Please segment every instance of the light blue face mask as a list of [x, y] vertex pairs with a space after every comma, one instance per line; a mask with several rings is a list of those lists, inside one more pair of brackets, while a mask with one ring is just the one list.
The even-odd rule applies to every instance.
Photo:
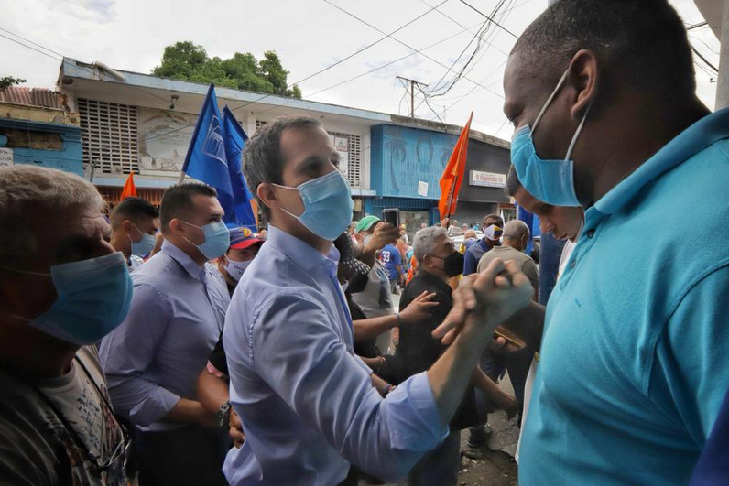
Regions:
[[592, 103], [587, 107], [580, 123], [572, 139], [564, 159], [543, 159], [538, 156], [533, 141], [533, 134], [539, 122], [569, 74], [569, 69], [562, 76], [558, 84], [540, 111], [531, 130], [528, 125], [524, 125], [517, 130], [512, 139], [511, 150], [511, 160], [516, 170], [518, 178], [523, 187], [537, 199], [546, 203], [557, 206], [581, 206], [575, 192], [573, 176], [574, 170], [571, 157], [572, 151], [581, 132]]
[[28, 321], [30, 325], [63, 341], [79, 345], [85, 345], [98, 342], [122, 323], [128, 313], [133, 293], [133, 283], [128, 271], [124, 256], [119, 251], [115, 253], [77, 262], [51, 266], [50, 274], [30, 272], [16, 269], [10, 269], [19, 273], [52, 278], [58, 297], [48, 310], [36, 318], [30, 319], [20, 316], [15, 317]]
[[146, 233], [141, 233], [138, 227], [134, 225], [138, 232], [142, 234], [142, 239], [138, 242], [134, 242], [129, 234], [128, 236], [131, 242], [131, 253], [140, 257], [149, 254], [153, 250], [156, 244], [156, 236]]
[[294, 188], [273, 184], [278, 187], [298, 191], [304, 205], [304, 211], [297, 216], [282, 208], [282, 210], [296, 219], [313, 233], [328, 241], [334, 241], [349, 226], [352, 221], [354, 203], [352, 199], [351, 190], [348, 184], [339, 170], [334, 170], [324, 176], [310, 180]]
[[202, 254], [210, 260], [220, 257], [226, 252], [230, 245], [230, 236], [229, 231], [224, 222], [220, 221], [206, 224], [201, 227], [188, 222], [182, 221], [203, 231], [205, 241], [198, 245], [183, 237], [185, 240], [194, 245], [200, 250]]

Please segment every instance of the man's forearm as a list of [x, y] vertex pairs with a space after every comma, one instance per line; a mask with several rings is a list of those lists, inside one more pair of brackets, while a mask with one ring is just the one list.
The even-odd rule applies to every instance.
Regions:
[[[490, 339], [495, 327], [473, 322], [475, 318], [472, 313], [468, 318], [464, 328], [453, 343], [433, 366], [428, 370], [428, 376], [432, 392], [443, 424], [448, 424], [461, 402], [466, 387], [472, 379], [473, 370], [485, 346]], [[488, 333], [485, 327], [491, 328]]]
[[229, 400], [229, 386], [225, 379], [214, 375], [204, 369], [198, 380], [197, 390], [197, 394], [201, 404], [209, 413], [217, 413], [220, 408]]
[[397, 315], [393, 314], [394, 315], [385, 316], [377, 318], [357, 320], [353, 321], [354, 342], [360, 342], [366, 340], [375, 338], [381, 334], [397, 326]]
[[212, 427], [216, 425], [215, 418], [215, 414], [209, 412], [204, 408], [200, 402], [184, 398], [180, 398], [179, 402], [172, 408], [164, 418], [165, 421], [177, 423], [196, 425], [200, 425]]
[[539, 351], [543, 332], [545, 315], [545, 307], [537, 303], [532, 301], [527, 307], [517, 312], [510, 318], [504, 321], [503, 327], [512, 332], [525, 342], [534, 351]]

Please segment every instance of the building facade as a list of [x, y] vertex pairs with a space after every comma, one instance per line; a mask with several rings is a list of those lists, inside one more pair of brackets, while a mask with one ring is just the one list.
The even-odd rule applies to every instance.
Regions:
[[62, 105], [62, 98], [56, 93], [48, 90], [11, 87], [0, 93], [0, 166], [19, 164], [26, 164], [63, 170], [81, 175], [83, 171], [82, 159], [81, 129], [77, 119], [67, 114]]

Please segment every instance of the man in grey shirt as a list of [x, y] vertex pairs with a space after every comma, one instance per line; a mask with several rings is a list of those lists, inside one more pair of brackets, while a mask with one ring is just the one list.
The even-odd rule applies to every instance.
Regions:
[[521, 271], [528, 277], [535, 292], [535, 301], [538, 294], [538, 284], [539, 278], [538, 269], [532, 258], [524, 252], [530, 237], [530, 232], [527, 224], [522, 221], [515, 220], [506, 223], [503, 233], [503, 245], [494, 247], [482, 256], [478, 264], [477, 271], [479, 273], [488, 266], [493, 259], [498, 258], [504, 261], [508, 261], [513, 260], [519, 263]]

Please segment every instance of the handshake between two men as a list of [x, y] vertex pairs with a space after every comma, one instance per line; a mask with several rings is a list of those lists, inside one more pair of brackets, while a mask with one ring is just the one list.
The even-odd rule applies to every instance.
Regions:
[[443, 422], [447, 423], [459, 406], [463, 390], [471, 377], [471, 372], [482, 351], [493, 339], [496, 328], [501, 325], [521, 338], [531, 347], [538, 348], [543, 318], [543, 307], [531, 301], [534, 291], [527, 276], [519, 271], [519, 265], [514, 261], [505, 262], [495, 258], [483, 272], [464, 277], [455, 292], [453, 308], [441, 325], [433, 331], [433, 337], [451, 346], [428, 372], [431, 388]]

